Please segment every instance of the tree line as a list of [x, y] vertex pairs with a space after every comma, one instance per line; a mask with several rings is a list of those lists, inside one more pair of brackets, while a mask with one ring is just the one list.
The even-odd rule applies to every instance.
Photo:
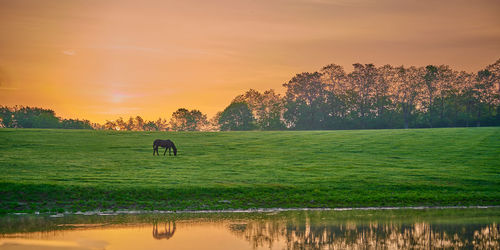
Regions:
[[287, 89], [285, 95], [281, 96], [270, 90], [261, 93], [252, 89], [241, 95], [237, 96], [225, 110], [217, 115], [216, 119], [221, 130], [247, 130], [251, 129], [268, 130], [294, 129], [301, 130], [344, 129], [424, 128], [441, 127], [500, 126], [500, 59], [476, 73], [454, 70], [445, 65], [436, 66], [414, 67], [384, 65], [379, 67], [372, 64], [353, 64], [352, 72], [346, 72], [341, 65], [331, 64], [316, 72], [306, 72], [298, 74], [282, 85]]
[[306, 72], [298, 74], [282, 85], [286, 88], [285, 96], [280, 96], [271, 89], [262, 93], [252, 90], [236, 97], [232, 102], [219, 116], [220, 130], [243, 130], [252, 129], [269, 130], [292, 129], [306, 130], [325, 129], [363, 129], [408, 128], [456, 127], [479, 126], [500, 126], [500, 59], [496, 62], [475, 73], [456, 71], [445, 65], [420, 67], [411, 67], [386, 65], [378, 67], [372, 64], [354, 64], [352, 72], [346, 72], [342, 66], [331, 64], [314, 73]]
[[[172, 114], [170, 120], [160, 118], [155, 121], [147, 121], [138, 116], [127, 119], [120, 118], [114, 121], [107, 121], [103, 124], [91, 124], [87, 121], [55, 119], [54, 111], [28, 107], [14, 108], [2, 107], [0, 118], [4, 127], [27, 127], [46, 126], [64, 127], [86, 125], [96, 129], [150, 131], [202, 131], [255, 130], [286, 130], [363, 129], [455, 127], [482, 126], [500, 126], [500, 59], [476, 73], [454, 70], [446, 65], [429, 65], [424, 67], [383, 65], [378, 67], [372, 64], [353, 64], [352, 72], [346, 72], [343, 67], [335, 64], [328, 65], [315, 72], [305, 72], [296, 75], [282, 86], [287, 90], [283, 96], [271, 89], [262, 92], [252, 89], [235, 97], [227, 107], [209, 120], [200, 110], [180, 108]], [[23, 121], [23, 116], [15, 113], [24, 110], [31, 110], [32, 122]]]
[[63, 119], [57, 116], [53, 110], [35, 107], [13, 106], [15, 107], [0, 106], [0, 127], [17, 128], [52, 128], [75, 129], [93, 129], [92, 125], [89, 120], [69, 119]]

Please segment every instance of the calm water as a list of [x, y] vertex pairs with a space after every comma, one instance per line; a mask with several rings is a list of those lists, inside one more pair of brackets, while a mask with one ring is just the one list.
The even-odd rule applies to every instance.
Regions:
[[488, 209], [454, 209], [339, 211], [314, 211], [255, 213], [178, 214], [150, 214], [128, 215], [68, 215], [60, 217], [40, 216], [16, 216], [0, 217], [0, 249], [334, 249], [379, 248], [392, 249], [411, 248], [500, 249], [500, 208], [490, 208]]

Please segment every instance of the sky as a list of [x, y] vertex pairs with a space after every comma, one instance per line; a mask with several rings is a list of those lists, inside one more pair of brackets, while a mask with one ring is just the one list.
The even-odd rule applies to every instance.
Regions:
[[169, 119], [172, 113], [179, 108], [198, 109], [210, 117], [225, 108], [235, 96], [251, 88], [261, 91], [274, 88], [278, 93], [285, 93], [282, 85], [298, 73], [315, 71], [331, 63], [339, 64], [349, 71], [354, 63], [364, 63], [423, 66], [431, 64], [446, 64], [457, 70], [476, 72], [500, 58], [500, 0], [442, 0], [438, 1], [422, 0], [192, 0], [175, 1], [161, 0], [0, 0], [0, 105], [9, 106], [20, 105], [50, 108], [63, 118], [79, 118], [101, 123], [121, 117], [140, 116], [147, 120], [155, 120], [160, 117]]

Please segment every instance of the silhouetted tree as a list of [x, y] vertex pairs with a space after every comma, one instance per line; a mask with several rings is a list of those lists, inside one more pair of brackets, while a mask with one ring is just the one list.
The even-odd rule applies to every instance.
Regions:
[[92, 129], [91, 123], [87, 120], [69, 119], [59, 119], [53, 110], [34, 107], [15, 106], [11, 108], [4, 106], [0, 106], [0, 127], [21, 128], [61, 128], [84, 129]]
[[157, 131], [159, 130], [154, 121], [146, 121], [143, 127], [144, 129], [144, 131]]
[[350, 104], [354, 107], [357, 112], [352, 113], [357, 115], [352, 118], [359, 119], [361, 128], [366, 128], [368, 127], [367, 123], [373, 115], [375, 99], [375, 88], [377, 81], [377, 71], [376, 67], [372, 64], [361, 64], [357, 63], [353, 64], [354, 70], [348, 75], [349, 77], [351, 100]]
[[236, 96], [232, 101], [232, 103], [236, 103], [243, 102], [247, 104], [249, 109], [252, 111], [252, 114], [256, 120], [259, 120], [259, 115], [258, 111], [262, 109], [262, 100], [263, 98], [261, 93], [253, 89], [248, 90], [248, 91], [241, 95]]
[[476, 79], [475, 74], [464, 72], [460, 72], [456, 75], [455, 80], [456, 84], [455, 88], [458, 93], [454, 101], [455, 105], [455, 111], [454, 120], [455, 126], [469, 126], [469, 123], [472, 119], [472, 112], [473, 106], [475, 102], [474, 86]]
[[390, 88], [394, 81], [396, 76], [395, 69], [390, 65], [385, 65], [376, 69], [376, 82], [373, 91], [373, 99], [374, 101], [372, 109], [374, 109], [377, 123], [377, 128], [390, 127], [393, 120], [392, 114], [394, 113], [395, 107], [392, 101], [390, 94]]
[[119, 117], [115, 122], [117, 126], [116, 125], [116, 130], [128, 130], [128, 128], [127, 124], [123, 119], [122, 117]]
[[114, 130], [118, 129], [118, 125], [114, 122], [112, 121], [106, 120], [105, 124], [103, 126], [104, 129], [109, 130]]
[[25, 128], [59, 128], [59, 118], [55, 116], [55, 112], [53, 110], [40, 108], [24, 107], [15, 107], [15, 110], [13, 114], [13, 118], [16, 122], [18, 127]]
[[143, 118], [139, 116], [136, 116], [134, 122], [134, 130], [138, 131], [142, 131], [146, 129], [144, 129], [145, 123], [145, 122]]
[[128, 121], [126, 123], [125, 127], [127, 131], [131, 131], [134, 130], [135, 126], [134, 123], [134, 119], [133, 117], [129, 117]]
[[241, 102], [247, 103], [248, 107], [252, 112], [253, 117], [255, 118], [256, 124], [259, 129], [266, 130], [277, 130], [285, 128], [283, 120], [283, 114], [284, 102], [280, 95], [273, 90], [268, 90], [263, 93], [251, 89], [242, 95], [240, 95], [233, 99], [232, 103], [236, 103]]
[[327, 104], [328, 108], [327, 121], [326, 127], [330, 129], [335, 128], [342, 128], [346, 126], [345, 122], [350, 110], [349, 100], [350, 92], [348, 88], [348, 79], [347, 75], [342, 66], [334, 64], [330, 64], [322, 68], [320, 72], [322, 75], [322, 81], [326, 84], [327, 96]]
[[178, 110], [173, 113], [170, 122], [171, 128], [176, 131], [198, 131], [204, 126], [208, 123], [206, 115], [205, 115], [198, 110], [193, 110], [189, 111], [183, 108], [179, 108]]
[[317, 72], [312, 73], [301, 73], [292, 78], [288, 83], [282, 85], [287, 88], [285, 99], [285, 109], [284, 116], [287, 122], [287, 127], [298, 129], [322, 129], [326, 118], [328, 110], [326, 84], [321, 81], [321, 74]]
[[262, 104], [257, 112], [259, 117], [257, 123], [260, 129], [267, 130], [279, 130], [285, 128], [284, 117], [284, 100], [279, 94], [275, 93], [273, 89], [265, 91], [262, 95], [262, 99], [261, 100]]
[[158, 131], [168, 131], [170, 129], [168, 125], [168, 123], [166, 119], [158, 118], [155, 122], [156, 128], [157, 126]]
[[208, 122], [207, 126], [205, 127], [203, 131], [219, 131], [221, 130], [219, 122], [220, 117], [222, 113], [223, 112], [217, 112]]
[[[494, 119], [494, 123], [490, 124], [491, 125], [500, 125], [500, 59], [499, 59], [494, 63], [492, 64], [487, 66], [486, 69], [487, 70], [492, 73], [492, 79], [493, 86], [490, 93], [491, 97], [490, 99], [491, 101], [491, 106], [496, 110], [496, 115], [493, 115], [495, 117]], [[492, 110], [492, 114], [495, 112], [495, 110]]]
[[418, 101], [419, 95], [421, 92], [423, 81], [423, 68], [419, 68], [413, 67], [405, 68], [403, 65], [395, 69], [395, 77], [392, 82], [391, 91], [391, 96], [396, 106], [402, 114], [404, 123], [404, 128], [409, 128], [410, 120], [413, 120], [414, 113], [416, 105]]
[[64, 129], [91, 129], [93, 128], [88, 120], [69, 119], [65, 119], [61, 121], [61, 125], [60, 127]]
[[238, 102], [234, 103], [231, 103], [220, 115], [219, 119], [220, 129], [225, 131], [230, 130], [250, 130], [255, 128], [254, 122], [254, 118], [251, 111], [246, 103], [242, 102]]
[[9, 108], [6, 106], [0, 106], [0, 117], [2, 125], [2, 127], [14, 127], [13, 121], [13, 113], [10, 108]]
[[477, 115], [476, 120], [477, 126], [479, 127], [481, 123], [481, 117], [483, 109], [488, 110], [489, 114], [494, 102], [498, 97], [495, 96], [495, 75], [488, 70], [482, 70], [477, 73], [476, 83], [474, 87], [477, 103], [476, 104]]
[[437, 90], [437, 84], [436, 84], [438, 77], [438, 68], [433, 65], [429, 65], [425, 67], [424, 83], [425, 89], [424, 95], [425, 95], [427, 102], [427, 103], [423, 104], [426, 106], [428, 115], [427, 117], [428, 121], [430, 127], [432, 127], [433, 107], [433, 101]]

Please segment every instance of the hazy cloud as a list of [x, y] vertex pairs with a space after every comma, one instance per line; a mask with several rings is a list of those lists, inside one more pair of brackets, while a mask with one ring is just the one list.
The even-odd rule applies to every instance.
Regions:
[[154, 53], [161, 53], [165, 52], [161, 49], [146, 47], [135, 46], [123, 45], [114, 45], [107, 48], [117, 50], [130, 50], [143, 52]]
[[372, 1], [353, 0], [295, 0], [302, 3], [311, 4], [329, 5], [348, 6], [353, 6], [358, 5], [362, 3], [370, 2]]
[[111, 94], [111, 102], [116, 103], [120, 103], [126, 100], [127, 99], [132, 97], [131, 95], [122, 93], [116, 93], [116, 92]]
[[76, 53], [74, 50], [66, 50], [62, 51], [62, 53], [69, 56], [73, 56], [77, 54]]
[[0, 90], [11, 91], [18, 90], [18, 88], [12, 87], [0, 87]]
[[114, 115], [122, 115], [126, 116], [127, 114], [131, 114], [136, 113], [141, 110], [141, 108], [133, 107], [112, 107], [114, 108], [100, 109], [102, 111], [100, 111], [95, 112], [99, 114]]

